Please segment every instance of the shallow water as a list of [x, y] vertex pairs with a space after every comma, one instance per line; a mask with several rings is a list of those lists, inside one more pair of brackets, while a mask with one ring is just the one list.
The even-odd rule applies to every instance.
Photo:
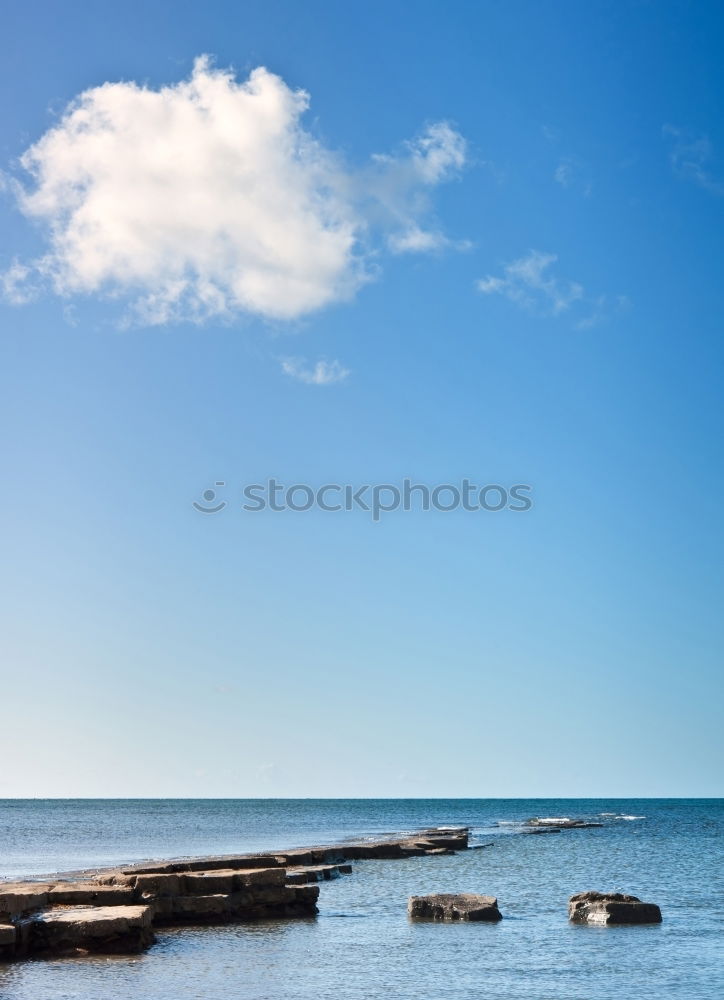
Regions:
[[[316, 919], [161, 932], [158, 943], [144, 957], [37, 961], [0, 966], [1, 1000], [92, 998], [122, 1000], [197, 998], [384, 1000], [495, 998], [509, 1000], [599, 1000], [639, 998], [718, 1000], [724, 993], [721, 935], [724, 928], [724, 870], [722, 866], [723, 800], [553, 800], [207, 801], [0, 802], [0, 874], [31, 874], [148, 857], [249, 850], [333, 841], [352, 835], [411, 830], [428, 825], [471, 825], [474, 841], [495, 846], [447, 857], [355, 863], [354, 874], [321, 885], [320, 914]], [[661, 904], [665, 923], [649, 927], [593, 928], [569, 925], [565, 915], [568, 895], [590, 888], [624, 890]], [[405, 918], [407, 896], [418, 893], [457, 890], [496, 894], [505, 919], [499, 924], [415, 924]], [[523, 823], [531, 818], [596, 817], [605, 827], [538, 836], [525, 836]]]

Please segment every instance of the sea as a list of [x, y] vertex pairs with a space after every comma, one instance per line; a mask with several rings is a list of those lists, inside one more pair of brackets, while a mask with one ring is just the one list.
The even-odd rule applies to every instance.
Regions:
[[[354, 873], [322, 884], [317, 918], [159, 931], [157, 944], [141, 956], [63, 958], [0, 964], [1, 1000], [320, 1000], [627, 1000], [721, 1000], [724, 996], [724, 799], [646, 799], [174, 800], [110, 800], [0, 800], [0, 879], [32, 877], [139, 860], [287, 848], [414, 831], [431, 826], [469, 826], [474, 850], [448, 856], [354, 863]], [[589, 889], [622, 891], [659, 904], [664, 917], [661, 925], [606, 928], [571, 925], [567, 919], [568, 896]], [[410, 895], [456, 890], [496, 895], [504, 919], [498, 924], [409, 922], [405, 908]], [[601, 827], [530, 836], [531, 820], [558, 821], [565, 818], [591, 820]]]

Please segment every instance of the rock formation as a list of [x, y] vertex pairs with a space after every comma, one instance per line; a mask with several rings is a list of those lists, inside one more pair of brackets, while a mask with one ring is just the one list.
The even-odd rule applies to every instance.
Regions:
[[659, 923], [663, 920], [660, 909], [657, 904], [642, 902], [638, 897], [617, 893], [604, 893], [592, 891], [575, 894], [570, 898], [568, 908], [569, 919], [574, 922], [601, 925]]
[[300, 918], [316, 915], [320, 882], [351, 872], [350, 859], [402, 859], [427, 855], [449, 854], [468, 847], [468, 830], [442, 830], [431, 829], [412, 837], [361, 841], [275, 853], [209, 857], [136, 864], [113, 869], [83, 873], [77, 877], [39, 882], [0, 882], [0, 960], [31, 956], [89, 952], [106, 953], [135, 953], [148, 947], [155, 939], [153, 927], [187, 924], [214, 924], [275, 918]]
[[481, 921], [494, 922], [502, 919], [495, 897], [470, 893], [459, 893], [455, 894], [437, 894], [410, 897], [408, 904], [408, 913], [411, 918], [447, 921]]

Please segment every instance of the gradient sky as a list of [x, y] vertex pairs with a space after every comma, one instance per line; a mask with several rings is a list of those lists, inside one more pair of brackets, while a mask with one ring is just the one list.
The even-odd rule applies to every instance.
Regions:
[[[721, 4], [676, 2], [292, 3], [44, 3], [6, 2], [0, 39], [1, 143], [0, 244], [4, 458], [0, 796], [689, 796], [722, 794], [722, 372], [724, 155]], [[289, 304], [287, 278], [276, 276], [269, 303], [192, 323], [174, 312], [154, 323], [138, 317], [132, 294], [50, 288], [34, 262], [48, 253], [48, 224], [63, 225], [67, 203], [50, 219], [29, 219], [18, 203], [15, 181], [34, 187], [18, 158], [56, 124], [77, 94], [109, 81], [177, 87], [204, 53], [242, 82], [259, 65], [310, 96], [300, 126], [332, 155], [340, 187], [363, 186], [351, 215], [366, 226], [361, 254], [368, 280], [301, 313]], [[240, 488], [272, 476], [289, 483], [459, 482], [532, 484], [534, 504], [530, 512], [394, 512], [375, 524], [365, 513], [244, 513]], [[465, 142], [465, 158], [434, 178], [411, 169], [429, 127], [442, 121]], [[228, 508], [206, 517], [191, 506], [218, 480]], [[431, 252], [395, 252], [394, 241], [419, 226]], [[369, 192], [370, 176], [395, 179], [384, 212]], [[264, 183], [288, 185], [261, 157]], [[301, 267], [322, 244], [301, 238]], [[111, 208], [124, 215], [131, 188]], [[184, 237], [163, 244], [172, 260]], [[129, 164], [145, 142], [128, 142]], [[59, 170], [59, 153], [50, 153], [45, 168]]]

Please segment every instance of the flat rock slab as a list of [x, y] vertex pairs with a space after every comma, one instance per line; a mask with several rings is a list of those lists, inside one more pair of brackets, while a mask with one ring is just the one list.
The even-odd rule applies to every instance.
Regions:
[[468, 893], [438, 894], [410, 897], [408, 904], [408, 914], [411, 918], [444, 921], [479, 921], [494, 922], [502, 919], [495, 897]]
[[52, 886], [51, 884], [37, 883], [0, 883], [0, 921], [4, 922], [27, 912], [41, 908], [48, 904], [48, 894]]
[[109, 953], [137, 953], [149, 947], [155, 940], [151, 925], [153, 917], [153, 907], [140, 905], [125, 906], [100, 906], [58, 907], [37, 913], [20, 924], [19, 933], [23, 949], [30, 953], [51, 951], [55, 954], [82, 952]]
[[658, 905], [641, 901], [638, 897], [617, 893], [604, 893], [590, 891], [573, 895], [569, 901], [568, 911], [570, 921], [577, 923], [584, 923], [601, 926], [662, 923], [662, 915]]
[[257, 868], [312, 866], [364, 859], [401, 859], [429, 854], [443, 854], [467, 849], [469, 845], [469, 830], [464, 827], [457, 828], [431, 828], [423, 830], [412, 836], [376, 838], [362, 841], [349, 840], [339, 844], [300, 848], [268, 854], [228, 855], [141, 862], [116, 869], [94, 872], [94, 881], [110, 884], [127, 884], [122, 880], [143, 875], [167, 875], [216, 870], [245, 870]]
[[352, 864], [329, 864], [323, 865], [291, 867], [287, 869], [286, 883], [289, 885], [294, 884], [304, 884], [330, 880], [344, 874], [352, 874]]
[[32, 911], [55, 905], [78, 904], [116, 905], [133, 902], [131, 888], [121, 885], [106, 885], [93, 881], [83, 880], [81, 881], [65, 881], [54, 883], [9, 883], [0, 882], [0, 922], [8, 918], [15, 918]]
[[67, 882], [53, 886], [48, 893], [48, 906], [65, 905], [79, 905], [114, 906], [133, 903], [133, 891], [130, 887], [122, 886], [102, 885], [90, 882]]
[[207, 895], [191, 895], [159, 898], [153, 904], [155, 923], [159, 926], [168, 926], [176, 924], [202, 925], [276, 918], [312, 916], [316, 914], [320, 886], [316, 885], [294, 885], [266, 886], [229, 893], [218, 893]]
[[[109, 869], [90, 869], [48, 881], [0, 882], [0, 956], [4, 958], [92, 951], [103, 953], [136, 953], [154, 942], [151, 924], [201, 923], [311, 916], [317, 913], [318, 882], [351, 872], [350, 860], [400, 858], [453, 853], [468, 848], [468, 828], [428, 828], [402, 837], [383, 837], [269, 853], [225, 855], [143, 862]], [[455, 916], [451, 919], [497, 919], [472, 914]]]

